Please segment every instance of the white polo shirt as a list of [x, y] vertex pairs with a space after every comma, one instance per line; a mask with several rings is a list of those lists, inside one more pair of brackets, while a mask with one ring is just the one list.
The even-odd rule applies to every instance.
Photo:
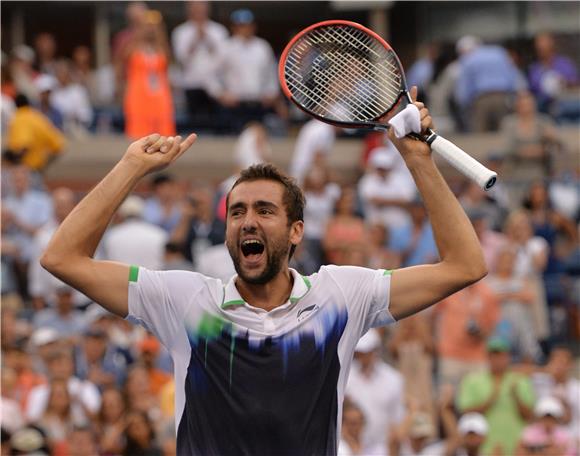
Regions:
[[175, 365], [177, 453], [181, 455], [246, 454], [336, 454], [341, 420], [342, 402], [351, 361], [358, 339], [371, 327], [387, 324], [394, 321], [389, 311], [390, 272], [356, 267], [324, 266], [316, 273], [306, 278], [291, 269], [294, 285], [288, 302], [268, 312], [244, 302], [235, 285], [235, 276], [226, 286], [219, 280], [188, 271], [153, 271], [132, 266], [129, 280], [129, 319], [153, 331], [171, 353]]

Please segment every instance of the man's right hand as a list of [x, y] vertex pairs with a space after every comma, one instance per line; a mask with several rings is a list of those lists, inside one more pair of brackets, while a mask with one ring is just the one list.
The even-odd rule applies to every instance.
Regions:
[[167, 137], [156, 133], [133, 142], [129, 147], [121, 160], [127, 162], [136, 167], [142, 176], [165, 168], [178, 158], [194, 143], [197, 138], [197, 134], [191, 134], [183, 141], [180, 135], [175, 137], [171, 136]]

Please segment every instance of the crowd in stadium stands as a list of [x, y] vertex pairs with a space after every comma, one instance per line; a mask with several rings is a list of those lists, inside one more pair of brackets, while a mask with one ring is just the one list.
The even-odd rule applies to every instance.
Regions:
[[[93, 455], [175, 455], [173, 363], [167, 350], [147, 331], [115, 317], [42, 270], [38, 261], [53, 232], [82, 195], [63, 187], [49, 190], [42, 173], [64, 149], [66, 139], [123, 129], [132, 138], [156, 131], [169, 135], [183, 127], [239, 135], [231, 160], [240, 168], [271, 159], [270, 135], [283, 132], [290, 113], [278, 90], [274, 52], [268, 43], [257, 36], [253, 13], [242, 9], [231, 14], [231, 36], [225, 26], [209, 19], [208, 4], [197, 2], [186, 5], [187, 20], [167, 35], [161, 14], [135, 2], [127, 7], [128, 26], [113, 38], [112, 65], [94, 70], [90, 48], [77, 45], [70, 59], [57, 58], [57, 43], [48, 32], [37, 35], [33, 48], [20, 44], [2, 62], [2, 124], [5, 135], [2, 159], [1, 328], [2, 369], [1, 374], [2, 454]], [[370, 331], [360, 340], [346, 391], [339, 455], [566, 455], [580, 455], [580, 381], [573, 371], [580, 333], [579, 150], [567, 150], [558, 137], [562, 92], [579, 84], [574, 62], [556, 52], [554, 37], [545, 33], [535, 37], [536, 60], [527, 71], [518, 66], [518, 59], [502, 47], [464, 36], [457, 44], [457, 59], [437, 70], [438, 46], [429, 45], [409, 71], [409, 83], [418, 85], [436, 118], [455, 119], [457, 131], [497, 131], [504, 139], [504, 150], [490, 154], [487, 164], [501, 174], [503, 181], [488, 194], [466, 181], [452, 181], [452, 187], [476, 228], [490, 272], [488, 277], [419, 314], [389, 327]], [[305, 236], [290, 265], [307, 276], [326, 263], [393, 269], [438, 261], [432, 230], [410, 174], [385, 134], [375, 132], [363, 138], [359, 179], [351, 182], [331, 169], [332, 153], [340, 129], [312, 120], [300, 127], [289, 171], [306, 191]], [[121, 207], [97, 252], [98, 257], [156, 269], [185, 269], [228, 280], [236, 273], [224, 243], [225, 198], [236, 174], [217, 185], [176, 179], [169, 174], [152, 175], [147, 193], [130, 196]], [[576, 154], [575, 168], [558, 166], [560, 158]], [[185, 124], [176, 108], [180, 95], [185, 102]], [[115, 100], [123, 100], [123, 116], [115, 110]]]

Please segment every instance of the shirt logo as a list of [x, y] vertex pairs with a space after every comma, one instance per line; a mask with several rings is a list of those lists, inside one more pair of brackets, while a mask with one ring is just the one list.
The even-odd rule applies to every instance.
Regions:
[[313, 304], [299, 311], [297, 317], [298, 321], [302, 321], [309, 314], [317, 310], [318, 310], [319, 306], [317, 304]]

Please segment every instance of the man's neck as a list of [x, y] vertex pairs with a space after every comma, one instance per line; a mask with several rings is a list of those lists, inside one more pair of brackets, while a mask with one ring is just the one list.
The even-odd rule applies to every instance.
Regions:
[[244, 301], [256, 307], [269, 311], [282, 305], [287, 302], [290, 296], [294, 281], [293, 275], [287, 267], [281, 270], [271, 281], [265, 284], [252, 284], [245, 281], [238, 276], [235, 284], [240, 294]]

